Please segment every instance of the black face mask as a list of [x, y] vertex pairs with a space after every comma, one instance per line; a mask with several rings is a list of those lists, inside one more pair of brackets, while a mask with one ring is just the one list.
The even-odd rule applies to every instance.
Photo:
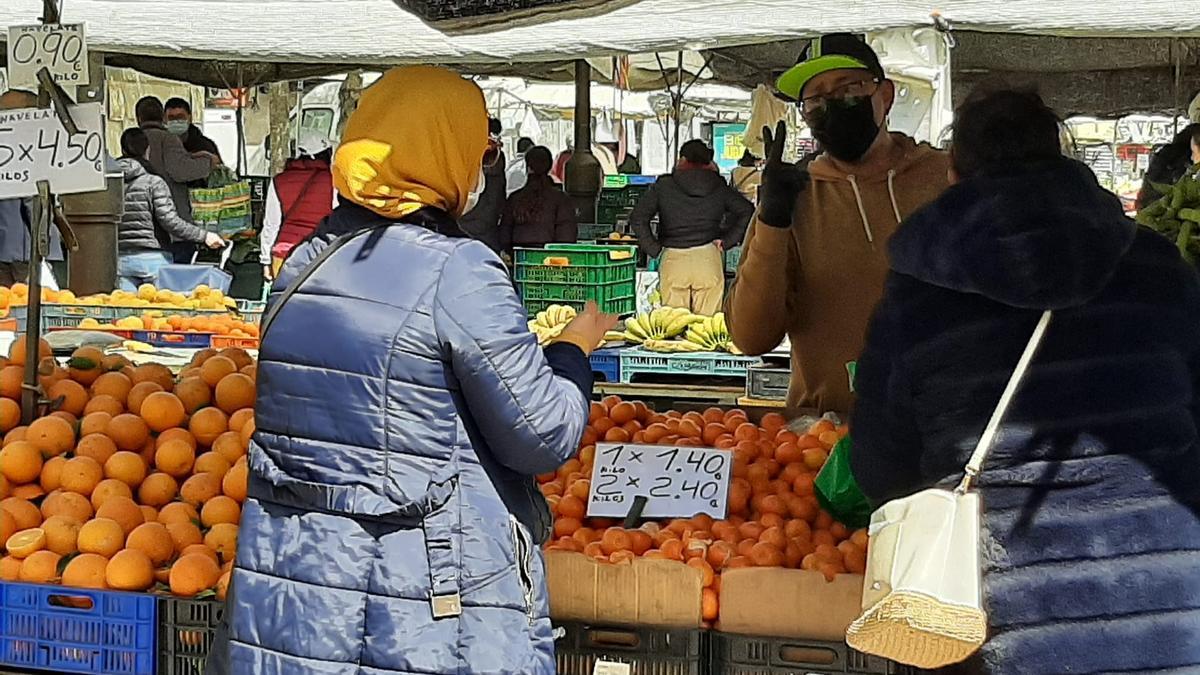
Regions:
[[875, 122], [873, 105], [871, 97], [863, 97], [827, 100], [824, 107], [808, 121], [814, 137], [829, 154], [840, 161], [851, 162], [859, 160], [870, 148], [880, 131], [880, 125]]

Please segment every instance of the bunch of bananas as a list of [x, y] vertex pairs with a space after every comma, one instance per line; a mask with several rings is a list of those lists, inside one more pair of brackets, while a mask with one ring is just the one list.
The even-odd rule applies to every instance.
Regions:
[[727, 327], [724, 313], [719, 313], [692, 324], [686, 330], [685, 341], [696, 344], [708, 351], [728, 351], [732, 344], [732, 340]]
[[705, 319], [693, 314], [687, 309], [667, 307], [661, 307], [650, 312], [637, 315], [626, 320], [624, 337], [625, 341], [634, 344], [641, 344], [651, 340], [656, 341], [670, 340], [683, 334], [693, 324]]
[[576, 316], [577, 312], [573, 307], [562, 305], [550, 305], [546, 310], [538, 312], [535, 318], [528, 323], [530, 331], [536, 335], [540, 344], [545, 344], [560, 335], [567, 324]]

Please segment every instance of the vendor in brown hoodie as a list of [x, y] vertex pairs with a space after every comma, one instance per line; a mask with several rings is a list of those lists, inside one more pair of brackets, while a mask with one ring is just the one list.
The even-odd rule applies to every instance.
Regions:
[[886, 243], [904, 218], [939, 195], [948, 185], [949, 156], [902, 134], [887, 131], [886, 121], [895, 97], [895, 85], [887, 79], [876, 54], [865, 42], [847, 33], [815, 39], [797, 66], [785, 73], [776, 84], [781, 94], [796, 100], [824, 153], [803, 167], [782, 162], [785, 128], [782, 121], [773, 135], [765, 129], [764, 137], [769, 147], [760, 190], [760, 209], [746, 239], [736, 279], [726, 302], [727, 321], [737, 347], [749, 354], [762, 354], [775, 348], [789, 335], [792, 353], [788, 409], [849, 412], [853, 401], [846, 365], [858, 357], [873, 308], [882, 295], [888, 267]]

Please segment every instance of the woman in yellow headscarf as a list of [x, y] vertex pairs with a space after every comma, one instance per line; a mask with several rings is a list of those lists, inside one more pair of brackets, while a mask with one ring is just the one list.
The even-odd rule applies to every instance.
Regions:
[[455, 218], [469, 208], [489, 145], [483, 96], [476, 85], [445, 69], [416, 67], [395, 69], [366, 91], [335, 156], [333, 175], [342, 202], [309, 240], [296, 247], [282, 270], [264, 326], [258, 374], [257, 429], [249, 450], [250, 478], [224, 628], [210, 658], [209, 673], [496, 673], [525, 675], [555, 672], [539, 545], [552, 522], [532, 476], [553, 470], [574, 454], [588, 419], [592, 379], [587, 354], [615, 320], [589, 308], [568, 326], [559, 342], [542, 349], [526, 327], [526, 315], [498, 257], [482, 243], [455, 237]]

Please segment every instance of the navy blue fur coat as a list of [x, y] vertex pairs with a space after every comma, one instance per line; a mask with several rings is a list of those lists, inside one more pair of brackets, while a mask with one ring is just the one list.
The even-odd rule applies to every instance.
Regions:
[[1042, 311], [1057, 312], [983, 471], [985, 595], [991, 629], [989, 643], [962, 672], [998, 674], [1200, 672], [1200, 448], [1197, 437], [1200, 376], [1200, 281], [1171, 243], [1125, 218], [1117, 198], [1102, 189], [1084, 165], [1063, 160], [987, 172], [958, 184], [906, 222], [890, 242], [892, 272], [859, 362], [851, 466], [864, 492], [876, 503], [957, 481]]

